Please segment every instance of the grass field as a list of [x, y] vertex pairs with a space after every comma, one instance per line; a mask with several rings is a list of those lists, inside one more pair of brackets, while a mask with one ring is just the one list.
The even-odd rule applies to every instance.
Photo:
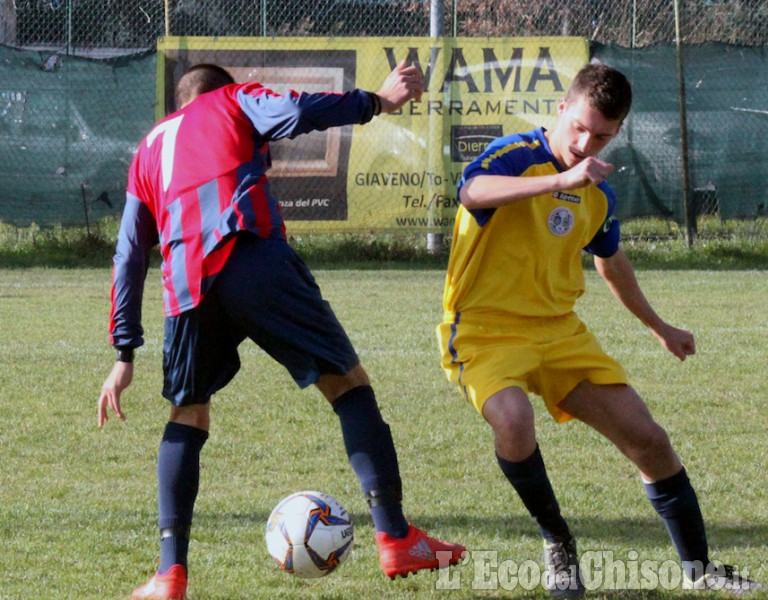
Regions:
[[[356, 479], [347, 463], [336, 418], [315, 390], [299, 391], [287, 375], [253, 345], [242, 346], [243, 368], [233, 383], [214, 399], [212, 435], [203, 453], [202, 479], [190, 556], [190, 600], [418, 598], [477, 599], [519, 597], [546, 598], [540, 589], [511, 588], [509, 566], [540, 560], [541, 546], [535, 528], [495, 465], [489, 427], [464, 403], [439, 370], [434, 328], [439, 318], [443, 271], [433, 270], [319, 270], [315, 275], [349, 331], [374, 382], [384, 415], [392, 426], [404, 477], [406, 513], [414, 523], [443, 538], [463, 542], [471, 551], [471, 560], [442, 577], [431, 572], [391, 582], [379, 572], [371, 523]], [[149, 276], [144, 318], [147, 344], [137, 354], [136, 380], [124, 397], [125, 423], [112, 419], [102, 431], [96, 427], [96, 399], [114, 358], [106, 339], [110, 274], [107, 269], [0, 269], [0, 600], [124, 598], [154, 570], [157, 557], [155, 457], [168, 408], [160, 397], [162, 320], [158, 271]], [[712, 558], [748, 568], [751, 576], [768, 584], [768, 508], [765, 467], [768, 456], [766, 272], [762, 271], [639, 271], [642, 286], [662, 316], [697, 333], [698, 355], [680, 364], [614, 301], [593, 271], [578, 311], [612, 354], [622, 361], [658, 420], [666, 427], [696, 486], [707, 522]], [[606, 442], [580, 424], [555, 425], [535, 399], [541, 447], [564, 512], [578, 538], [581, 552], [613, 552], [614, 560], [629, 560], [629, 570], [645, 560], [661, 564], [675, 557], [661, 523], [649, 505], [634, 469]], [[267, 515], [281, 497], [304, 488], [322, 489], [342, 500], [356, 522], [356, 546], [350, 559], [332, 576], [313, 582], [294, 580], [278, 571], [267, 555], [263, 535]], [[655, 590], [594, 591], [592, 597], [667, 599], [684, 595], [657, 585]]]

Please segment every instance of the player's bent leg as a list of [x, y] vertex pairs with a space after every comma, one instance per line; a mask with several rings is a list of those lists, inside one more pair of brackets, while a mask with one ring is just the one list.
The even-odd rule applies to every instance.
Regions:
[[534, 411], [526, 393], [519, 387], [510, 387], [496, 393], [487, 400], [483, 407], [483, 415], [494, 431], [497, 462], [503, 473], [520, 497], [531, 516], [537, 524], [544, 541], [544, 563], [547, 570], [546, 586], [552, 596], [562, 598], [581, 598], [584, 593], [584, 585], [581, 579], [575, 541], [562, 514], [547, 474], [545, 465], [535, 437]]
[[402, 488], [396, 452], [390, 429], [381, 414], [367, 375], [361, 366], [357, 366], [344, 376], [323, 375], [316, 385], [331, 403], [340, 421], [346, 451], [351, 465], [359, 480], [369, 506], [375, 528], [381, 568], [390, 579], [423, 569], [434, 569], [457, 563], [465, 550], [463, 546], [444, 542], [435, 539], [408, 523], [402, 511]]
[[497, 462], [502, 472], [519, 496], [531, 516], [539, 527], [540, 533], [548, 544], [563, 544], [572, 541], [572, 536], [567, 524], [561, 514], [559, 505], [548, 477], [544, 461], [536, 440], [533, 408], [524, 391], [516, 387], [509, 387], [495, 394], [484, 403], [483, 415], [494, 430], [496, 455]]
[[667, 433], [653, 418], [644, 402], [632, 387], [623, 385], [597, 385], [583, 380], [559, 405], [561, 409], [590, 426], [614, 443], [620, 451], [636, 465], [648, 480], [654, 481], [670, 477], [681, 470], [682, 465], [670, 442]]
[[559, 405], [563, 410], [588, 424], [616, 444], [619, 449], [635, 463], [644, 475], [646, 493], [652, 505], [661, 518], [680, 558], [687, 581], [699, 582], [710, 565], [704, 521], [700, 509], [697, 496], [679, 459], [672, 447], [666, 433], [653, 419], [648, 409], [635, 391], [629, 386], [601, 386], [583, 382]]

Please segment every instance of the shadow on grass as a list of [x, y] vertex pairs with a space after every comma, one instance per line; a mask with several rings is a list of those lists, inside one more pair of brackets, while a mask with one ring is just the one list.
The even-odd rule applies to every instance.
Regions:
[[[415, 524], [438, 537], [466, 543], [471, 557], [443, 575], [443, 582], [451, 581], [458, 586], [457, 597], [483, 600], [514, 597], [527, 598], [548, 598], [549, 594], [538, 585], [528, 592], [518, 585], [513, 589], [504, 589], [500, 584], [491, 589], [476, 589], [472, 587], [488, 580], [490, 571], [501, 573], [497, 566], [510, 559], [519, 565], [528, 560], [541, 565], [541, 553], [538, 549], [538, 533], [531, 519], [524, 515], [515, 515], [504, 518], [490, 518], [466, 514], [446, 517], [421, 516]], [[577, 517], [569, 519], [571, 527], [578, 539], [585, 540], [579, 548], [582, 558], [588, 552], [614, 552], [608, 560], [636, 564], [655, 560], [657, 575], [675, 554], [660, 519], [604, 519], [597, 517]], [[654, 587], [658, 589], [601, 589], [601, 563], [595, 562], [584, 568], [594, 569], [585, 581], [591, 586], [587, 597], [608, 600], [668, 600], [685, 594], [679, 588], [679, 573], [667, 583], [654, 582], [645, 571], [632, 572], [630, 566], [626, 566], [627, 587]], [[196, 515], [195, 535], [207, 537], [207, 532], [248, 530], [247, 536], [261, 538], [270, 511], [265, 509], [249, 513], [203, 513]], [[708, 536], [713, 549], [753, 546], [768, 536], [768, 524], [757, 524], [744, 527], [734, 527], [715, 521], [708, 528]], [[504, 539], [515, 540], [516, 536], [524, 536], [535, 543], [537, 549], [529, 556], [512, 556], [505, 554]], [[370, 529], [356, 542], [370, 547], [373, 543], [372, 524], [368, 512], [351, 513], [352, 520], [358, 527]], [[497, 564], [491, 564], [487, 573], [478, 552], [497, 551]], [[461, 532], [467, 532], [467, 537], [493, 540], [493, 547], [475, 547], [462, 538]], [[611, 587], [615, 571], [606, 565], [604, 578]], [[386, 584], [396, 587], [410, 582], [410, 578]], [[663, 556], [655, 556], [651, 553], [657, 548], [668, 549]], [[760, 565], [741, 565], [755, 574]], [[634, 561], [626, 556], [634, 548], [639, 555]], [[728, 557], [716, 551], [714, 558], [728, 562]], [[451, 590], [445, 588], [443, 598], [451, 598]], [[426, 574], [433, 583], [439, 575]], [[324, 594], [311, 596], [325, 599]], [[447, 530], [455, 532], [449, 536]]]
[[[569, 516], [568, 521], [570, 527], [577, 539], [586, 538], [590, 540], [589, 547], [580, 547], [580, 551], [591, 550], [610, 550], [634, 545], [648, 547], [669, 547], [671, 552], [672, 546], [661, 519], [653, 517], [648, 519], [604, 519], [599, 517]], [[518, 535], [539, 535], [536, 526], [532, 520], [525, 515], [515, 515], [503, 518], [474, 517], [470, 515], [463, 515], [445, 518], [421, 519], [417, 526], [436, 531], [447, 526], [458, 531], [475, 531], [482, 537], [492, 538], [506, 533], [511, 537]], [[710, 549], [750, 547], [765, 543], [768, 538], [768, 523], [757, 523], [747, 526], [730, 526], [718, 521], [707, 521], [705, 516], [707, 533]], [[366, 515], [355, 515], [359, 518], [371, 519]]]
[[[638, 519], [604, 519], [597, 517], [568, 517], [569, 526], [577, 539], [590, 539], [589, 544], [579, 548], [580, 552], [587, 551], [615, 550], [620, 547], [669, 547], [672, 553], [671, 543], [660, 518]], [[506, 517], [490, 518], [480, 516], [462, 515], [447, 517], [420, 517], [414, 525], [440, 537], [441, 530], [468, 531], [479, 537], [494, 538], [514, 537], [522, 535], [536, 537], [538, 532], [534, 522], [523, 514]], [[768, 523], [758, 523], [747, 526], [731, 526], [715, 521], [707, 523], [707, 536], [711, 549], [749, 547], [763, 544], [768, 537]], [[196, 515], [197, 528], [211, 528], [215, 530], [227, 530], [255, 526], [264, 528], [271, 511], [266, 509], [244, 514], [201, 513]], [[370, 514], [351, 512], [352, 521], [359, 526], [372, 527]]]

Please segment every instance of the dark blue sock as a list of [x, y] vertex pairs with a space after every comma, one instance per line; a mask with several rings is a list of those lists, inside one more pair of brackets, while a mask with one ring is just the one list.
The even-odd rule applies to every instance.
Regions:
[[389, 426], [383, 419], [377, 405], [373, 389], [369, 386], [359, 386], [346, 392], [334, 401], [333, 407], [340, 420], [346, 451], [353, 469], [358, 477], [369, 504], [374, 525], [377, 531], [383, 531], [394, 537], [405, 537], [410, 527], [403, 514], [401, 501], [402, 496], [398, 462]]
[[194, 506], [199, 486], [199, 459], [201, 450], [208, 437], [208, 432], [191, 426], [170, 422], [166, 425], [158, 456], [157, 474], [158, 478], [158, 505], [159, 513], [158, 524], [161, 531], [160, 560], [158, 572], [163, 573], [176, 563], [187, 567], [187, 554], [189, 542], [189, 529], [191, 525]]
[[175, 534], [169, 532], [168, 536], [162, 538], [160, 544], [160, 563], [158, 567], [158, 573], [163, 574], [176, 564], [180, 564], [187, 568], [187, 558], [189, 543], [189, 538], [184, 535]]
[[707, 542], [704, 523], [695, 491], [690, 482], [684, 467], [677, 474], [662, 480], [645, 484], [646, 493], [654, 508], [661, 517], [678, 554], [687, 575], [693, 580], [701, 576], [709, 563]]
[[561, 515], [559, 506], [547, 475], [545, 465], [538, 446], [533, 454], [522, 461], [516, 462], [509, 461], [497, 456], [498, 463], [502, 471], [517, 492], [527, 509], [538, 525], [542, 536], [549, 542], [562, 542], [571, 537], [567, 523]]

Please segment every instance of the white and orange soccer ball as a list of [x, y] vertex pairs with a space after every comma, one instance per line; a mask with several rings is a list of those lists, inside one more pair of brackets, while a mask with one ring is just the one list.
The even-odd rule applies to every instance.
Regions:
[[348, 513], [338, 500], [327, 494], [315, 491], [301, 491], [290, 495], [279, 502], [270, 515], [266, 526], [266, 542], [268, 551], [280, 568], [286, 572], [302, 578], [319, 578], [331, 573], [349, 556], [354, 540], [354, 528]]

